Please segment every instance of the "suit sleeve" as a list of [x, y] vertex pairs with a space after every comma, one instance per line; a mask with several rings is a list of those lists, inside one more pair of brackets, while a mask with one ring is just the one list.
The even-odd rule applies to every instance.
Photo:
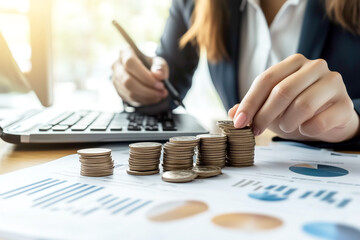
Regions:
[[354, 108], [358, 115], [360, 116], [360, 98], [355, 98], [357, 99], [352, 99], [354, 106]]
[[[194, 1], [178, 0], [173, 0], [169, 13], [169, 17], [166, 24], [163, 34], [161, 38], [160, 45], [156, 52], [157, 55], [165, 59], [169, 66], [169, 80], [178, 91], [180, 94], [182, 100], [190, 88], [192, 83], [192, 78], [199, 61], [199, 52], [197, 47], [192, 44], [188, 44], [182, 49], [179, 48], [179, 42], [181, 38], [189, 28], [191, 21], [191, 16], [194, 4]], [[176, 108], [169, 96], [168, 98], [157, 104], [150, 106], [137, 108], [143, 112], [152, 113]]]

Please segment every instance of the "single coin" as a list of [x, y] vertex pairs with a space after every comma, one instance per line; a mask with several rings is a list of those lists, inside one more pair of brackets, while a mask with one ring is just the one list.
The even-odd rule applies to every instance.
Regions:
[[179, 142], [195, 142], [200, 141], [198, 140], [200, 139], [195, 136], [179, 136], [177, 137], [173, 137], [169, 139], [169, 141], [174, 143]]
[[83, 172], [79, 173], [83, 176], [92, 177], [101, 177], [113, 175], [113, 172], [105, 173], [107, 172], [103, 173], [90, 173], [92, 174], [88, 173]]
[[85, 163], [94, 164], [99, 163], [99, 164], [101, 163], [105, 163], [112, 162], [114, 161], [110, 158], [111, 159], [89, 159], [79, 158], [79, 160], [81, 163]]
[[208, 166], [196, 166], [191, 169], [196, 173], [197, 173], [198, 177], [202, 178], [206, 178], [216, 176], [221, 174], [222, 172], [220, 167]]
[[129, 145], [130, 148], [161, 148], [162, 144], [161, 143], [153, 142], [137, 142], [139, 143], [134, 143]]
[[225, 138], [226, 140], [226, 136], [222, 134], [202, 134], [195, 136], [201, 139], [204, 138], [206, 139], [207, 138], [219, 138], [221, 139]]
[[89, 148], [87, 149], [82, 149], [77, 151], [78, 154], [84, 156], [94, 156], [103, 155], [107, 155], [111, 153], [111, 149], [101, 148]]
[[216, 122], [218, 123], [216, 124], [221, 125], [233, 125], [234, 124], [232, 120], [220, 120]]
[[150, 171], [136, 171], [128, 169], [127, 172], [128, 174], [133, 175], [141, 176], [152, 175], [157, 174], [159, 173], [159, 169], [154, 170]]
[[167, 182], [176, 183], [181, 183], [193, 181], [197, 176], [197, 175], [194, 171], [190, 170], [178, 170], [174, 171], [168, 171], [162, 174], [162, 180]]

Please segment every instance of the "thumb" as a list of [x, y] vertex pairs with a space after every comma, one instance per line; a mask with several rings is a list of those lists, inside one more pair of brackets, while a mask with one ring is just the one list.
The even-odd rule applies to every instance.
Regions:
[[169, 76], [169, 69], [166, 60], [161, 57], [154, 57], [153, 60], [151, 68], [151, 71], [154, 77], [159, 80], [163, 80], [168, 78]]

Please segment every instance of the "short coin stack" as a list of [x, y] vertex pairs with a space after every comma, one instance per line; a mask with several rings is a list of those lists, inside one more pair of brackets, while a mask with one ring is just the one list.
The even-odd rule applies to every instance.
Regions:
[[80, 174], [84, 176], [95, 177], [99, 177], [112, 175], [113, 173], [114, 163], [111, 156], [111, 149], [101, 148], [90, 148], [88, 149], [84, 149], [80, 150], [79, 149], [77, 153], [80, 155], [79, 160], [81, 163], [81, 170]]
[[226, 121], [218, 121], [217, 124], [218, 126], [228, 138], [227, 157], [227, 166], [238, 167], [252, 166], [254, 163], [254, 159], [255, 139], [253, 134], [251, 128], [247, 127], [239, 129], [235, 128], [232, 121]]
[[159, 166], [161, 153], [162, 145], [161, 143], [151, 142], [141, 142], [135, 143], [129, 145], [130, 150], [129, 151], [129, 168], [127, 171], [128, 174], [135, 175], [150, 175], [159, 173]]
[[178, 137], [173, 137], [169, 139], [169, 142], [165, 143], [164, 146], [163, 162], [162, 166], [164, 171], [181, 170], [185, 170], [193, 167], [193, 163], [194, 149], [199, 143], [199, 138], [192, 136], [180, 136]]
[[197, 136], [200, 140], [197, 157], [197, 166], [212, 166], [221, 167], [221, 168], [225, 167], [226, 161], [226, 157], [227, 139], [226, 135], [218, 134], [203, 134]]

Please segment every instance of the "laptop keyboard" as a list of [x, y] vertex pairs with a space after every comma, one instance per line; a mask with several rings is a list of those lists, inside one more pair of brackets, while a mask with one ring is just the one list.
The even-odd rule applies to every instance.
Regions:
[[52, 131], [57, 132], [67, 131], [69, 130], [73, 132], [81, 132], [88, 130], [94, 132], [109, 131], [124, 131], [125, 129], [128, 131], [176, 131], [177, 129], [171, 112], [167, 112], [157, 115], [147, 115], [136, 113], [109, 113], [89, 111], [80, 111], [76, 112], [64, 112], [52, 120], [47, 123], [42, 125], [38, 130], [42, 132]]

